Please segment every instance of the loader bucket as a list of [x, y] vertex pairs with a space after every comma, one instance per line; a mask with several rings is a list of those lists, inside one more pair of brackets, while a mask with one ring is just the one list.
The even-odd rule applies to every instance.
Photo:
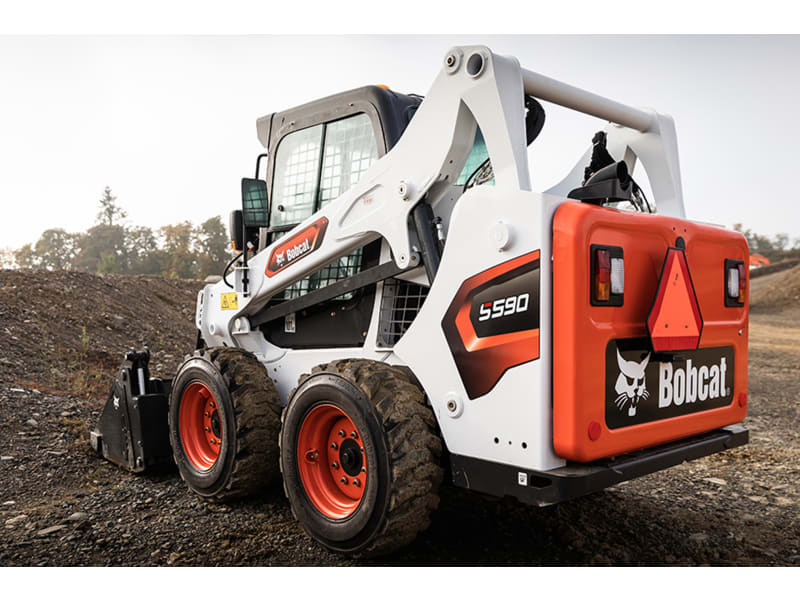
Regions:
[[127, 470], [138, 473], [155, 466], [172, 463], [173, 459], [169, 440], [168, 409], [171, 380], [150, 379], [148, 366], [150, 354], [146, 347], [143, 352], [130, 351], [126, 354], [111, 389], [97, 428], [90, 432], [90, 441], [93, 449], [101, 456]]

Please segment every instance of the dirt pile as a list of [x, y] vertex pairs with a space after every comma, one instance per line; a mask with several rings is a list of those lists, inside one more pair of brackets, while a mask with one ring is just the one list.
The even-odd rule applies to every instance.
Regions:
[[766, 276], [764, 280], [757, 282], [761, 285], [752, 285], [750, 300], [750, 308], [752, 313], [769, 313], [781, 311], [790, 308], [800, 306], [800, 264], [786, 271]]
[[69, 271], [52, 272], [0, 270], [0, 382], [30, 384], [45, 390], [87, 398], [105, 398], [124, 351], [132, 347], [149, 346], [153, 355], [150, 366], [153, 376], [171, 377], [184, 356], [194, 348], [196, 332], [194, 321], [196, 294], [203, 284], [199, 282], [148, 276], [95, 275]]

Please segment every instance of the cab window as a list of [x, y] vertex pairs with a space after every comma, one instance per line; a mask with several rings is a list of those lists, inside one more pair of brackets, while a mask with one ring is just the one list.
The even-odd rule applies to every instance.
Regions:
[[378, 157], [377, 145], [371, 121], [366, 114], [361, 113], [338, 121], [318, 125], [288, 134], [280, 142], [276, 156], [274, 172], [270, 227], [298, 224], [355, 184]]
[[[275, 160], [270, 228], [295, 225], [307, 218], [356, 184], [367, 170], [378, 158], [377, 142], [371, 120], [366, 114], [361, 113], [340, 120], [315, 126], [288, 134], [280, 141]], [[351, 276], [360, 271], [363, 252], [359, 249], [325, 266], [319, 271], [285, 289], [283, 299], [293, 298]], [[286, 231], [273, 232], [272, 242], [285, 235]], [[351, 291], [338, 299], [348, 299], [354, 295]]]

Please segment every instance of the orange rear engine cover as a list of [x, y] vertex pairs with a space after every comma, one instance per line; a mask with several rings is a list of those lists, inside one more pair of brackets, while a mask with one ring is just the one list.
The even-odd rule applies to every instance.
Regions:
[[[554, 449], [564, 459], [585, 462], [646, 448], [742, 421], [746, 413], [747, 371], [747, 336], [749, 288], [743, 306], [725, 306], [725, 259], [748, 261], [748, 247], [742, 234], [670, 217], [614, 210], [577, 202], [566, 202], [557, 209], [553, 226], [553, 379]], [[624, 295], [620, 306], [591, 305], [591, 245], [621, 247], [624, 253]]]

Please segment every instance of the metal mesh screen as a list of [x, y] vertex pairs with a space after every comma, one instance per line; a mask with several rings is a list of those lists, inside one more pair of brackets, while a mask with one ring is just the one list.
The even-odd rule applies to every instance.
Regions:
[[361, 177], [378, 158], [377, 145], [371, 121], [366, 114], [359, 114], [351, 117], [330, 123], [326, 126], [324, 155], [321, 175], [319, 208], [321, 208], [358, 182]]
[[[333, 122], [301, 130], [287, 135], [280, 144], [276, 156], [271, 222], [271, 226], [277, 226], [298, 223], [357, 183], [363, 174], [378, 158], [377, 144], [373, 127], [369, 117], [362, 113]], [[295, 298], [360, 272], [363, 251], [360, 249], [331, 263], [312, 275], [288, 287], [277, 301]], [[354, 296], [352, 291], [332, 300], [349, 300]], [[275, 232], [273, 242], [286, 234]], [[324, 151], [320, 153], [320, 148], [324, 143]]]
[[[337, 281], [354, 275], [360, 271], [362, 255], [362, 248], [331, 263], [305, 278], [298, 281], [284, 289], [283, 294], [273, 299], [274, 302], [296, 298], [315, 290], [323, 288], [328, 285]], [[349, 300], [354, 296], [352, 291], [330, 300], [332, 301]], [[275, 241], [289, 232], [275, 232]]]
[[383, 284], [383, 293], [381, 302], [380, 317], [378, 332], [378, 346], [394, 346], [409, 328], [422, 306], [427, 296], [429, 288], [397, 279], [388, 279]]
[[307, 218], [314, 212], [314, 206], [317, 195], [320, 157], [323, 132], [323, 124], [291, 133], [284, 137], [277, 150], [273, 183], [271, 218], [270, 225], [274, 227], [284, 225], [298, 223]]

